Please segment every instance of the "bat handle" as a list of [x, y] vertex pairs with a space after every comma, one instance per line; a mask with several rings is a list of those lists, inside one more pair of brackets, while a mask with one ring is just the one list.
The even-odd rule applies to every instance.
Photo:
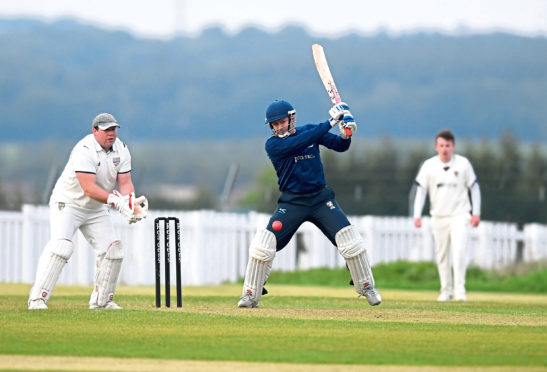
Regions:
[[352, 135], [352, 133], [350, 129], [349, 128], [345, 128], [344, 127], [345, 131], [347, 137], [351, 137]]

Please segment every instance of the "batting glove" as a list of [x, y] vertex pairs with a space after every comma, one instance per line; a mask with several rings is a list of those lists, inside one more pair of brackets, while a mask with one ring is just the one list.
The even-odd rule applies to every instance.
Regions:
[[338, 123], [340, 132], [340, 136], [344, 139], [349, 139], [346, 129], [350, 130], [352, 135], [355, 134], [356, 130], [357, 130], [357, 126], [352, 114], [348, 111], [347, 110], [343, 117]]
[[341, 120], [342, 120], [347, 111], [348, 114], [349, 112], [349, 107], [346, 103], [342, 102], [335, 105], [330, 109], [329, 108], [329, 113], [330, 117], [329, 122], [332, 126], [336, 125]]

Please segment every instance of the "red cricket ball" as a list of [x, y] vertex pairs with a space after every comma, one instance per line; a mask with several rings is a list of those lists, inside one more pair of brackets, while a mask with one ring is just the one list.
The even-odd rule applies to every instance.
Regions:
[[277, 220], [272, 223], [272, 228], [277, 231], [282, 229], [282, 225], [281, 221]]

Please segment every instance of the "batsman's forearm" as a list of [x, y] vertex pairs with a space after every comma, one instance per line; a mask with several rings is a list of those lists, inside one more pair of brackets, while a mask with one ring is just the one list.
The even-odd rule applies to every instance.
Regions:
[[316, 125], [313, 129], [307, 130], [299, 136], [291, 136], [282, 139], [276, 138], [271, 138], [266, 145], [266, 151], [270, 157], [280, 157], [289, 156], [311, 144], [315, 143], [326, 133], [331, 129], [331, 127], [328, 121]]

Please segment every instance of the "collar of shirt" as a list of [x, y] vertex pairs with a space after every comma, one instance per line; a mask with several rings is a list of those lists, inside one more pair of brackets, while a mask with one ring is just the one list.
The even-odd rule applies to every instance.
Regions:
[[112, 147], [107, 151], [103, 149], [101, 145], [97, 142], [95, 138], [93, 136], [93, 143], [97, 152], [103, 151], [107, 154], [113, 151], [117, 151], [117, 147], [116, 143], [117, 139], [113, 144]]
[[451, 158], [447, 163], [441, 161], [440, 156], [438, 156], [438, 159], [440, 163], [443, 168], [443, 169], [447, 170], [452, 166], [454, 162], [455, 157], [454, 153]]

